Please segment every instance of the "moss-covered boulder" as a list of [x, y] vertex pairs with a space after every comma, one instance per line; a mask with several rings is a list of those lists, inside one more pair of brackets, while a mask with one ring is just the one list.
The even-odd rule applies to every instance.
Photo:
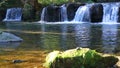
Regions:
[[77, 49], [73, 49], [62, 52], [60, 51], [54, 51], [48, 54], [48, 56], [46, 58], [46, 63], [44, 64], [46, 68], [106, 68], [113, 67], [116, 63], [118, 60], [118, 59], [113, 56], [110, 56], [104, 57], [99, 53], [94, 50], [91, 50], [87, 48], [75, 48]]

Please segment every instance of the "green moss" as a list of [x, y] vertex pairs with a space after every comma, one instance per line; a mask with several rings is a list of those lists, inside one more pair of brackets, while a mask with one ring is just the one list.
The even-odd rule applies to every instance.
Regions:
[[58, 56], [60, 52], [59, 51], [55, 51], [50, 53], [49, 54], [46, 58], [46, 62], [45, 66], [48, 67], [50, 67], [54, 61]]
[[27, 3], [24, 4], [22, 15], [23, 13], [22, 17], [24, 21], [30, 21], [34, 20], [35, 15], [35, 11], [33, 6], [31, 4]]
[[[52, 52], [47, 56], [45, 66], [48, 68], [97, 68], [95, 67], [100, 68], [109, 68], [107, 67], [112, 66], [119, 60], [114, 57], [108, 58], [111, 59], [111, 61], [113, 61], [113, 63], [112, 63], [111, 64], [109, 59], [109, 61], [109, 62], [106, 62], [107, 61], [106, 58], [107, 57], [103, 57], [98, 53], [94, 50], [91, 50], [87, 48], [76, 48], [78, 49], [74, 49], [68, 50], [64, 52], [56, 51]], [[105, 64], [107, 63], [107, 65]], [[100, 64], [102, 65], [99, 65]]]

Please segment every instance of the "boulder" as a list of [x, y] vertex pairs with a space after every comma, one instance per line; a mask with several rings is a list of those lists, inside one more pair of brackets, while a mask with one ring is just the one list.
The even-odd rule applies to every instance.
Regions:
[[16, 36], [13, 34], [5, 32], [0, 32], [0, 43], [15, 42], [21, 42], [23, 40], [21, 38]]
[[117, 62], [118, 60], [119, 59], [113, 56], [108, 56], [104, 57], [99, 53], [94, 50], [92, 50], [88, 48], [81, 48], [79, 47], [75, 49], [71, 49], [63, 52], [59, 51], [54, 51], [48, 54], [47, 58], [46, 56], [46, 61], [45, 66], [48, 68], [110, 68], [114, 66]]
[[67, 6], [67, 11], [68, 19], [69, 21], [73, 20], [76, 12], [79, 7], [84, 5], [86, 4], [80, 4], [74, 3], [71, 3], [67, 4], [66, 8]]
[[8, 10], [1, 8], [0, 9], [0, 21], [4, 21], [2, 20], [4, 19], [6, 15], [6, 11]]
[[103, 8], [102, 4], [95, 4], [91, 6], [90, 10], [90, 14], [91, 22], [102, 22], [103, 14]]

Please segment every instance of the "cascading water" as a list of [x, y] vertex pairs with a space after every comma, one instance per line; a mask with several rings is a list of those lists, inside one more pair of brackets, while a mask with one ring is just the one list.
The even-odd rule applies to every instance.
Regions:
[[80, 6], [76, 12], [75, 16], [73, 21], [86, 22], [90, 22], [90, 17], [89, 10], [89, 6], [87, 5], [83, 6]]
[[41, 15], [41, 21], [44, 21], [45, 17], [45, 12], [46, 8], [43, 8]]
[[104, 13], [103, 17], [103, 21], [101, 22], [117, 22], [118, 18], [118, 14], [119, 8], [117, 5], [118, 4], [103, 4]]
[[21, 21], [22, 13], [22, 9], [20, 8], [9, 8], [11, 9], [7, 9], [7, 11], [5, 19], [2, 21]]
[[65, 5], [64, 3], [61, 7], [61, 21], [68, 21], [67, 12], [67, 10]]
[[[76, 12], [73, 20], [71, 21], [74, 22], [92, 22], [90, 21], [97, 22], [118, 22], [119, 19], [117, 18], [120, 18], [119, 9], [119, 3], [102, 3], [100, 4], [89, 4], [82, 6], [79, 7]], [[65, 22], [63, 21], [68, 21], [69, 18], [67, 17], [71, 15], [67, 15], [67, 13], [68, 11], [66, 10], [72, 10], [72, 8], [67, 8], [65, 4], [61, 6], [52, 6], [52, 7], [50, 6], [43, 8], [41, 16], [41, 21], [56, 22], [60, 21]], [[58, 13], [57, 15], [53, 13]], [[49, 11], [50, 10], [52, 11]], [[49, 12], [51, 13], [48, 13]]]

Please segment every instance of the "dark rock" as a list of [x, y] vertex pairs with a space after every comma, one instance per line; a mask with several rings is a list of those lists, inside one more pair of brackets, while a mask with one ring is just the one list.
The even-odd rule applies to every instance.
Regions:
[[103, 14], [103, 8], [102, 4], [96, 4], [92, 5], [92, 7], [90, 9], [90, 14], [91, 22], [102, 22]]
[[45, 10], [45, 16], [44, 14], [45, 18], [44, 16], [44, 21], [51, 22], [56, 22], [60, 21], [60, 13], [61, 15], [60, 10], [61, 8], [59, 6], [49, 5], [51, 6], [47, 6]]
[[21, 63], [26, 61], [20, 60], [14, 60], [11, 62], [16, 63]]
[[4, 9], [1, 8], [0, 11], [0, 21], [1, 21], [5, 18], [6, 14], [6, 11], [8, 10]]
[[67, 4], [67, 11], [68, 19], [69, 21], [73, 20], [76, 12], [79, 7], [84, 5], [86, 4], [80, 4], [74, 3], [71, 3]]
[[118, 13], [118, 18], [117, 22], [120, 22], [120, 8], [119, 6]]

